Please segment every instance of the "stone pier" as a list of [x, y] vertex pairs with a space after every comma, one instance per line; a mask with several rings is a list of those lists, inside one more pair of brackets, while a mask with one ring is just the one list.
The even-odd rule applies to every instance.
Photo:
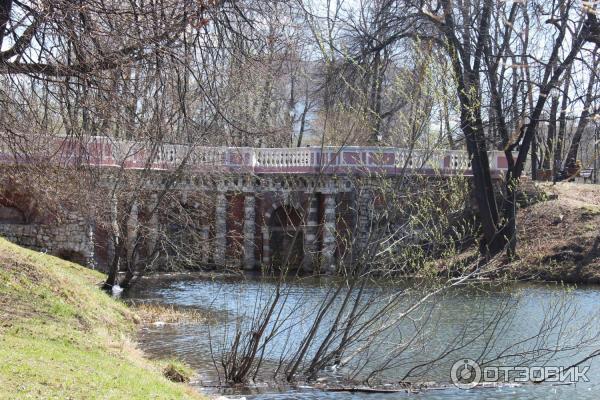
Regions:
[[216, 265], [223, 266], [226, 264], [227, 234], [227, 215], [228, 203], [227, 198], [224, 192], [219, 192], [216, 199], [215, 218], [215, 239], [214, 262]]
[[253, 193], [246, 193], [244, 200], [244, 211], [243, 234], [243, 269], [250, 270], [254, 269], [255, 265], [255, 213], [256, 201]]
[[335, 258], [336, 242], [336, 211], [335, 194], [331, 193], [326, 193], [324, 196], [324, 207], [323, 230], [322, 268], [322, 271], [328, 273], [334, 273], [336, 270]]
[[319, 224], [318, 204], [319, 206], [317, 195], [314, 193], [308, 193], [308, 208], [306, 212], [304, 232], [304, 256], [302, 268], [307, 272], [312, 272], [318, 265], [318, 244], [317, 239]]

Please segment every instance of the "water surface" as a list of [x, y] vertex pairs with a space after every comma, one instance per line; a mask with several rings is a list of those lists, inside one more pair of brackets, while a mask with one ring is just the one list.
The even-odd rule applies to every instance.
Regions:
[[[143, 328], [139, 338], [143, 350], [155, 357], [178, 357], [198, 370], [199, 380], [196, 384], [204, 391], [247, 396], [257, 399], [306, 399], [319, 398], [340, 399], [344, 398], [397, 399], [409, 398], [430, 399], [557, 399], [567, 398], [596, 399], [600, 397], [600, 369], [597, 361], [588, 362], [590, 382], [573, 385], [531, 384], [521, 386], [467, 390], [452, 388], [444, 390], [429, 390], [418, 393], [375, 394], [326, 392], [308, 389], [285, 389], [269, 388], [225, 390], [210, 388], [219, 385], [219, 377], [215, 372], [212, 354], [219, 351], [233, 330], [232, 326], [252, 318], [254, 310], [267, 303], [275, 291], [276, 281], [254, 277], [210, 279], [206, 277], [186, 277], [165, 279], [145, 279], [127, 296], [135, 301], [148, 301], [199, 309], [211, 316], [211, 323], [153, 326]], [[584, 326], [587, 331], [599, 326], [591, 322], [598, 312], [600, 301], [600, 287], [577, 288], [566, 292], [561, 286], [548, 284], [513, 284], [508, 286], [496, 287], [484, 285], [480, 288], [454, 291], [436, 297], [424, 305], [420, 318], [427, 316], [429, 332], [409, 350], [399, 355], [397, 364], [382, 374], [383, 381], [395, 382], [418, 360], [425, 359], [447, 347], [449, 342], [461, 335], [476, 335], [494, 313], [500, 310], [510, 310], [510, 316], [503, 320], [506, 326], [490, 345], [489, 340], [475, 340], [459, 352], [422, 375], [424, 380], [448, 384], [452, 362], [461, 357], [476, 357], [483, 351], [494, 352], [487, 347], [503, 349], [508, 345], [535, 335], [542, 323], [560, 303], [565, 319], [557, 329], [557, 334], [547, 336], [548, 346], [559, 344], [565, 346], [578, 334], [577, 327]], [[298, 319], [290, 318], [291, 332], [273, 341], [267, 364], [272, 363], [295, 346], [310, 325], [310, 320], [330, 289], [331, 281], [299, 278], [285, 285], [286, 302], [283, 310]], [[551, 365], [566, 366], [593, 349], [578, 347], [554, 360]], [[383, 283], [370, 286], [367, 292], [370, 296], [382, 296], [398, 287], [390, 288]], [[409, 335], [415, 331], [407, 322], [397, 329], [399, 335]], [[397, 343], [400, 339], [395, 334], [388, 336], [388, 342]], [[386, 342], [379, 347], [382, 356], [392, 348], [386, 348]], [[260, 379], [267, 382], [269, 373], [265, 373]], [[338, 371], [336, 376], [347, 372]]]

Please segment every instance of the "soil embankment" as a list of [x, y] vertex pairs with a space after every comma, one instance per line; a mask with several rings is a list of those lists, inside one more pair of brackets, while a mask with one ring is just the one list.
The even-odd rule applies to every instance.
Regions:
[[519, 210], [518, 215], [518, 260], [509, 266], [510, 274], [517, 278], [550, 281], [561, 281], [567, 283], [600, 283], [600, 185], [569, 183], [535, 184], [540, 200]]

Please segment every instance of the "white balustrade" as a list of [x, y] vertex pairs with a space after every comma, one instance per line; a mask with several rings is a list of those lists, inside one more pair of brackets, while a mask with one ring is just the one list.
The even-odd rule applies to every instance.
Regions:
[[439, 169], [443, 159], [443, 154], [433, 151], [418, 149], [396, 149], [395, 157], [396, 163], [396, 168], [403, 169], [403, 168], [410, 169]]
[[437, 171], [443, 169], [445, 156], [445, 152], [436, 150], [428, 152], [426, 162], [424, 167]]
[[227, 148], [215, 147], [198, 147], [193, 150], [192, 156], [192, 160], [191, 164], [198, 166], [221, 166], [225, 165], [226, 158]]
[[[241, 167], [245, 171], [263, 171], [289, 173], [304, 172], [308, 168], [331, 167], [330, 172], [336, 170], [334, 167], [354, 168], [362, 170], [366, 168], [394, 167], [398, 170], [405, 168], [412, 171], [420, 169], [456, 171], [462, 173], [472, 168], [468, 152], [455, 150], [434, 150], [366, 147], [335, 147], [267, 148], [190, 147], [185, 145], [165, 144], [158, 149], [151, 168], [175, 168], [191, 153], [188, 162], [189, 168], [220, 167], [237, 169]], [[84, 146], [88, 146], [87, 151], [78, 147], [77, 141], [58, 137], [45, 138], [36, 135], [32, 144], [40, 154], [59, 155], [63, 159], [88, 154], [100, 158], [100, 165], [107, 166], [124, 163], [129, 168], [143, 168], [146, 164], [146, 159], [152, 150], [143, 144], [130, 141], [113, 141], [105, 137], [92, 137]], [[487, 153], [491, 171], [505, 170], [505, 166], [499, 167], [498, 159], [505, 157], [500, 150]], [[12, 148], [4, 141], [0, 139], [0, 155], [12, 155]]]
[[412, 167], [414, 169], [422, 169], [424, 166], [426, 160], [426, 156], [422, 150], [413, 150], [411, 155]]
[[490, 152], [488, 152], [488, 163], [490, 170], [496, 169], [493, 166], [494, 162], [495, 164], [496, 159], [496, 155], [494, 151]]
[[467, 152], [463, 151], [452, 150], [447, 152], [449, 156], [450, 162], [449, 169], [453, 170], [462, 171], [466, 170], [471, 168], [471, 161], [469, 156]]
[[273, 168], [283, 168], [306, 167], [311, 166], [311, 153], [310, 149], [302, 148], [258, 148], [254, 150], [255, 157], [253, 157], [258, 167]]

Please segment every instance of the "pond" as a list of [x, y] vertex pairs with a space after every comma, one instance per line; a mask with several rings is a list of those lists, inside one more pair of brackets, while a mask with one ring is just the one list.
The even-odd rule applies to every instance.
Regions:
[[[258, 399], [362, 398], [377, 399], [399, 399], [408, 398], [431, 399], [542, 399], [561, 398], [596, 399], [600, 388], [600, 370], [597, 359], [588, 361], [580, 367], [590, 367], [585, 375], [589, 380], [567, 385], [550, 383], [514, 385], [466, 390], [453, 387], [450, 377], [453, 364], [463, 359], [476, 359], [485, 351], [489, 359], [509, 348], [512, 352], [530, 350], [533, 343], [536, 350], [573, 347], [545, 364], [539, 359], [540, 367], [569, 366], [592, 351], [596, 332], [600, 327], [596, 320], [600, 302], [600, 287], [563, 288], [559, 285], [514, 283], [495, 286], [484, 284], [466, 289], [457, 289], [432, 297], [409, 320], [404, 321], [371, 350], [373, 360], [393, 353], [398, 343], [407, 338], [417, 338], [399, 354], [381, 375], [381, 382], [397, 382], [408, 370], [444, 351], [451, 343], [457, 350], [433, 367], [424, 369], [419, 379], [428, 382], [437, 382], [447, 388], [443, 390], [425, 390], [418, 393], [370, 393], [326, 392], [305, 387], [293, 388], [261, 384], [269, 381], [269, 371], [277, 367], [277, 361], [290, 352], [306, 334], [317, 310], [331, 292], [332, 281], [327, 279], [291, 279], [283, 285], [287, 300], [281, 310], [291, 316], [286, 322], [290, 329], [271, 342], [265, 358], [264, 373], [259, 374], [255, 388], [221, 389], [214, 365], [213, 353], [217, 354], [230, 342], [234, 327], [255, 316], [255, 312], [271, 299], [277, 285], [277, 280], [252, 276], [234, 277], [185, 276], [144, 278], [126, 297], [135, 302], [152, 302], [197, 309], [208, 315], [211, 323], [153, 325], [144, 327], [139, 336], [140, 346], [151, 356], [159, 358], [177, 357], [197, 369], [199, 378], [194, 384], [202, 391]], [[407, 281], [400, 284], [372, 283], [366, 288], [367, 298], [380, 297], [413, 287], [415, 283]], [[354, 374], [355, 379], [365, 378], [355, 365], [351, 369], [337, 371], [323, 381], [332, 383], [339, 382], [340, 376]], [[489, 364], [496, 366], [519, 365], [517, 358]], [[419, 291], [407, 291], [408, 303], [420, 295]], [[375, 362], [370, 360], [362, 366], [367, 372]], [[583, 335], [591, 339], [585, 343], [577, 343]], [[541, 325], [549, 331], [538, 337]], [[518, 347], [510, 347], [519, 342], [528, 344]], [[389, 310], [392, 315], [400, 310]], [[538, 338], [523, 342], [527, 338]]]

